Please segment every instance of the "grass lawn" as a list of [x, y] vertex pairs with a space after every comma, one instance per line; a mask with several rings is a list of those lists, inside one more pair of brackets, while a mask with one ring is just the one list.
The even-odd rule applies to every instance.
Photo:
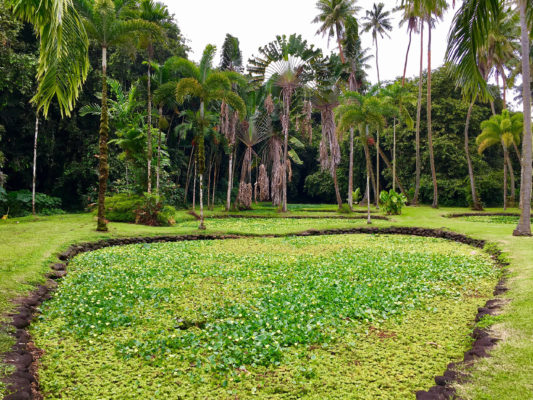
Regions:
[[[493, 352], [493, 357], [477, 362], [474, 368], [472, 383], [459, 389], [464, 398], [495, 399], [521, 399], [533, 397], [531, 378], [533, 371], [533, 317], [530, 311], [533, 306], [533, 240], [529, 238], [515, 238], [511, 236], [513, 225], [506, 223], [443, 218], [442, 214], [467, 211], [463, 209], [446, 209], [434, 210], [424, 207], [405, 209], [404, 214], [389, 221], [376, 221], [377, 225], [423, 226], [449, 229], [479, 238], [496, 242], [509, 253], [511, 260], [511, 277], [508, 284], [511, 290], [506, 296], [513, 299], [494, 328], [498, 335], [505, 339]], [[5, 314], [10, 306], [10, 301], [43, 280], [43, 274], [58, 253], [72, 243], [100, 239], [106, 237], [198, 233], [196, 220], [182, 211], [175, 227], [157, 228], [113, 223], [108, 234], [95, 233], [93, 217], [86, 214], [34, 218], [28, 217], [0, 223], [0, 311]], [[287, 374], [266, 374], [261, 378], [273, 391], [276, 386], [281, 391], [278, 397], [289, 396], [283, 390], [312, 396], [323, 381], [331, 390], [323, 393], [321, 399], [350, 384], [359, 382], [366, 388], [363, 364], [353, 367], [343, 366], [342, 361], [351, 358], [343, 356], [351, 351], [358, 352], [357, 358], [367, 357], [372, 372], [383, 367], [374, 363], [390, 354], [390, 360], [406, 361], [399, 355], [410, 352], [402, 345], [399, 334], [414, 335], [413, 326], [417, 326], [427, 317], [425, 308], [414, 308], [399, 319], [376, 320], [374, 324], [384, 331], [396, 332], [397, 337], [384, 340], [363, 340], [372, 336], [367, 325], [359, 324], [346, 334], [358, 340], [361, 346], [351, 350], [345, 340], [333, 340], [327, 347], [345, 345], [340, 351], [338, 377], [334, 378], [334, 355], [311, 341], [305, 354], [291, 346], [284, 352], [279, 365], [258, 365], [268, 371], [287, 367]], [[207, 224], [209, 233], [222, 232], [249, 234], [288, 233], [311, 229], [321, 229], [352, 226], [367, 223], [363, 220], [305, 219], [294, 220], [240, 219], [209, 220]], [[442, 330], [442, 325], [455, 320], [450, 326], [457, 336], [447, 342], [449, 346], [435, 350], [442, 353], [434, 357], [456, 357], [468, 343], [467, 333], [474, 314], [468, 301], [452, 301], [442, 309], [447, 312], [435, 314], [443, 320], [436, 323], [435, 330]], [[198, 385], [195, 379], [207, 379], [204, 371], [192, 377], [179, 370], [176, 379], [187, 387], [212, 388], [204, 390], [253, 390], [252, 382], [257, 383], [258, 372], [236, 373], [233, 381], [220, 378], [219, 385]], [[150, 369], [160, 362], [164, 366], [164, 357], [157, 357], [152, 361], [127, 355], [127, 334], [123, 339], [123, 353], [115, 347], [109, 347], [106, 353], [109, 357], [121, 354], [125, 364], [139, 370], [141, 375], [160, 379], [156, 371]], [[429, 385], [432, 376], [442, 373], [446, 363], [431, 366], [425, 376], [423, 372], [432, 361], [426, 361], [417, 378], [407, 374], [400, 382]], [[62, 323], [61, 318], [54, 318], [49, 324], [40, 323], [33, 328], [41, 332], [43, 343], [54, 338], [47, 328]], [[297, 206], [290, 213], [294, 215], [329, 215], [329, 212], [313, 212], [311, 206]], [[48, 390], [53, 393], [53, 381], [60, 385], [64, 376], [54, 372], [46, 381]], [[63, 342], [65, 346], [76, 346], [80, 332], [71, 332], [72, 337]], [[0, 350], [6, 350], [11, 343], [5, 332], [0, 338]], [[241, 285], [262, 291], [263, 286], [243, 279]], [[262, 206], [259, 212], [265, 215], [276, 215], [275, 210]], [[50, 308], [42, 318], [52, 317], [54, 301], [45, 306]], [[245, 262], [235, 262], [235, 268], [247, 268]], [[267, 253], [274, 255], [280, 243]], [[49, 371], [62, 366], [51, 363]], [[361, 375], [354, 376], [354, 369], [361, 369]], [[266, 249], [257, 249], [256, 254], [265, 254]], [[106, 249], [94, 254], [105, 254], [112, 249]], [[338, 387], [328, 386], [333, 382], [341, 382]], [[330, 207], [332, 216], [337, 215], [334, 207]], [[394, 379], [389, 385], [398, 385], [398, 379]], [[197, 355], [200, 359], [209, 356], [205, 353]], [[169, 323], [170, 314], [161, 323]], [[348, 328], [327, 325], [338, 330]], [[66, 279], [76, 279], [75, 272]], [[243, 380], [242, 384], [235, 383], [235, 379]], [[458, 311], [457, 304], [466, 307]], [[178, 269], [176, 277], [184, 272]], [[126, 379], [136, 379], [130, 374]], [[253, 239], [260, 242], [268, 239]], [[222, 241], [214, 246], [224, 245]], [[426, 326], [434, 326], [428, 321]]]

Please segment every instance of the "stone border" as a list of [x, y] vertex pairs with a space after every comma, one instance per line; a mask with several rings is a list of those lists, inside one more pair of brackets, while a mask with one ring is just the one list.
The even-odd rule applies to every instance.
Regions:
[[[115, 238], [72, 245], [57, 257], [65, 263], [56, 263], [51, 265], [51, 272], [47, 274], [48, 279], [45, 284], [39, 286], [27, 296], [17, 301], [19, 305], [13, 313], [7, 315], [12, 319], [10, 324], [15, 330], [14, 335], [16, 342], [11, 351], [4, 354], [5, 361], [14, 367], [16, 371], [4, 379], [8, 391], [13, 392], [3, 398], [5, 400], [25, 400], [32, 399], [39, 400], [43, 398], [39, 391], [37, 363], [43, 351], [36, 348], [26, 329], [37, 312], [37, 308], [42, 302], [51, 298], [51, 292], [57, 288], [57, 281], [67, 275], [67, 265], [72, 258], [81, 253], [108, 247], [144, 243], [174, 242], [200, 240], [218, 240], [263, 237], [295, 237], [348, 234], [393, 234], [440, 238], [469, 245], [482, 249], [487, 242], [447, 230], [415, 227], [376, 227], [366, 226], [344, 229], [314, 230], [288, 234], [258, 235], [196, 235], [160, 236], [129, 238]], [[434, 377], [436, 385], [427, 390], [415, 392], [418, 400], [435, 400], [455, 398], [455, 390], [450, 384], [466, 380], [467, 376], [458, 374], [455, 370], [457, 365], [470, 365], [476, 358], [489, 356], [488, 352], [499, 339], [490, 336], [490, 330], [476, 328], [471, 336], [475, 339], [472, 349], [465, 352], [463, 361], [459, 363], [449, 363], [443, 376]], [[479, 321], [484, 315], [496, 313], [502, 305], [499, 299], [487, 300], [485, 307], [479, 307], [475, 321]], [[494, 290], [495, 296], [507, 291], [503, 277]], [[492, 254], [498, 265], [503, 266], [497, 259], [501, 252], [498, 251]]]

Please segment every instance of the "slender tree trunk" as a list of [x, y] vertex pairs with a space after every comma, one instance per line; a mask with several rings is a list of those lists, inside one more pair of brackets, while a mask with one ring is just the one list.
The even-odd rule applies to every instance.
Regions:
[[393, 191], [397, 190], [396, 189], [396, 118], [394, 118], [393, 125], [393, 159], [392, 163], [393, 167], [392, 169], [393, 175]]
[[229, 211], [231, 206], [231, 195], [232, 183], [233, 175], [232, 177], [233, 169], [233, 149], [230, 149], [228, 170], [229, 172], [227, 193], [226, 200], [226, 211]]
[[192, 161], [194, 153], [194, 146], [192, 146], [188, 164], [187, 172], [186, 177], [185, 189], [184, 200], [185, 205], [187, 205], [188, 191], [190, 179], [190, 174]]
[[211, 205], [210, 210], [214, 210], [215, 202], [215, 198], [217, 183], [218, 173], [219, 169], [218, 166], [218, 162], [215, 162], [214, 172], [213, 177], [213, 183], [212, 194]]
[[[524, 166], [523, 160], [519, 150], [518, 147], [514, 141], [513, 140], [513, 145], [514, 149], [519, 161], [521, 169], [520, 178], [520, 182], [523, 182]], [[524, 186], [520, 185], [519, 202], [519, 208], [522, 209], [523, 188], [523, 187]]]
[[507, 150], [505, 146], [506, 145], [502, 143], [504, 154], [504, 180], [503, 184], [504, 200], [503, 207], [504, 211], [507, 210], [507, 200], [508, 202], [507, 187], [508, 186], [507, 179], [508, 172], [507, 165]]
[[282, 184], [282, 211], [287, 212], [287, 172], [288, 152], [288, 141], [290, 118], [290, 105], [292, 92], [292, 88], [283, 88], [283, 99], [284, 107], [283, 109], [284, 113], [282, 122], [284, 134], [283, 163]]
[[33, 154], [33, 165], [32, 188], [32, 215], [35, 216], [36, 214], [35, 200], [36, 194], [36, 173], [37, 151], [38, 137], [39, 117], [39, 113], [37, 110], [36, 114], [35, 127], [34, 141]]
[[521, 201], [522, 207], [520, 220], [516, 228], [512, 234], [516, 236], [531, 236], [531, 204], [532, 182], [532, 144], [531, 121], [531, 93], [530, 89], [531, 77], [526, 71], [530, 71], [530, 47], [529, 32], [526, 13], [526, 9], [528, 4], [528, 0], [517, 0], [520, 11], [521, 39], [521, 47], [523, 79], [523, 103], [524, 125], [524, 131], [522, 147], [523, 167], [521, 186], [523, 189], [521, 192], [522, 197]]
[[379, 154], [380, 134], [379, 130], [377, 131], [376, 132], [376, 139], [377, 137], [376, 146], [376, 200], [375, 198], [376, 204], [376, 209], [380, 210], [379, 209], [379, 205], [380, 181], [379, 183], [380, 177], [380, 165], [379, 161], [380, 157]]
[[376, 48], [376, 65], [377, 73], [378, 85], [382, 84], [381, 83], [380, 79], [379, 66], [379, 58], [378, 60], [379, 54], [378, 45], [378, 41], [376, 38], [375, 42]]
[[[148, 115], [147, 116], [147, 154], [147, 192], [151, 194], [152, 188], [152, 184], [151, 180], [152, 178], [151, 174], [152, 152], [152, 134], [151, 130], [152, 126], [152, 117], [151, 113], [152, 109], [151, 82], [151, 58], [149, 55], [148, 59], [147, 78], [147, 100], [148, 104], [147, 111]], [[150, 54], [150, 48], [149, 51]]]
[[503, 90], [502, 89], [503, 104], [503, 109], [507, 109], [507, 102], [506, 98], [507, 86], [507, 77], [506, 77], [504, 68], [501, 65], [499, 68], [500, 75], [502, 76]]
[[350, 128], [350, 142], [349, 147], [350, 145], [349, 156], [349, 165], [348, 186], [348, 203], [350, 210], [353, 210], [353, 161], [354, 141], [354, 127]]
[[413, 204], [418, 206], [418, 200], [420, 188], [421, 165], [420, 148], [421, 113], [422, 103], [423, 77], [423, 46], [424, 42], [423, 37], [424, 23], [421, 24], [420, 39], [420, 63], [419, 76], [418, 89], [417, 112], [416, 126], [415, 139], [416, 157], [415, 180], [415, 191], [413, 199]]
[[[157, 160], [156, 181], [156, 194], [159, 195], [160, 183], [160, 169], [161, 149], [161, 144], [162, 134], [160, 126], [158, 129], [158, 141], [157, 156]], [[159, 107], [159, 114], [160, 120], [162, 117], [162, 107]]]
[[430, 164], [433, 183], [433, 199], [432, 208], [438, 208], [438, 192], [436, 172], [435, 165], [433, 144], [432, 127], [432, 118], [431, 111], [432, 113], [431, 94], [431, 30], [431, 19], [432, 18], [428, 17], [428, 66], [427, 99], [427, 121], [428, 139], [428, 143], [430, 159]]
[[[393, 166], [388, 158], [381, 148], [378, 148], [379, 154], [380, 152], [381, 157], [384, 161], [388, 168], [392, 171], [393, 171]], [[405, 189], [397, 177], [396, 176], [396, 181], [397, 183], [401, 193], [403, 193], [408, 199], [408, 195]]]
[[338, 25], [336, 27], [336, 32], [337, 40], [339, 48], [339, 54], [341, 61], [344, 64], [346, 62], [343, 50], [342, 41], [342, 35]]
[[[200, 224], [198, 229], [202, 230], [206, 229], [204, 222], [203, 201], [203, 177], [205, 170], [205, 153], [203, 131], [202, 127], [202, 131], [199, 137], [198, 144], [197, 152], [198, 152], [199, 169], [198, 173], [199, 177], [199, 183], [200, 205]], [[201, 101], [200, 106], [200, 117], [203, 122], [204, 119], [205, 111], [205, 106], [203, 101]]]
[[408, 46], [406, 52], [405, 60], [404, 65], [404, 69], [402, 79], [402, 86], [405, 86], [406, 70], [407, 70], [408, 60], [410, 50], [412, 39], [412, 29], [409, 29], [409, 35]]
[[464, 132], [464, 145], [468, 168], [471, 189], [472, 203], [472, 209], [477, 210], [482, 210], [482, 207], [479, 201], [476, 189], [474, 172], [470, 154], [469, 145], [469, 129], [471, 118], [473, 106], [474, 106], [475, 98], [470, 102], [467, 114]]
[[203, 174], [199, 173], [199, 188], [200, 208], [200, 224], [198, 229], [203, 230], [207, 229], [206, 228], [204, 222], [203, 203]]
[[371, 224], [370, 202], [370, 181], [369, 183], [370, 178], [368, 168], [367, 171], [367, 180], [366, 185], [367, 209], [367, 224]]
[[108, 148], [107, 144], [108, 140], [108, 117], [107, 94], [107, 49], [102, 46], [102, 89], [101, 110], [101, 114], [99, 136], [99, 181], [98, 204], [97, 231], [108, 231], [107, 222], [105, 218], [105, 198], [107, 186], [107, 182], [109, 173], [108, 156]]
[[337, 202], [339, 210], [342, 208], [342, 200], [339, 189], [337, 177], [337, 167], [334, 166], [332, 169], [332, 177], [334, 182], [334, 186], [336, 195]]
[[192, 205], [192, 207], [193, 211], [196, 211], [196, 190], [197, 172], [197, 163], [195, 159], [194, 164], [194, 169], [193, 186]]
[[511, 158], [510, 158], [508, 150], [507, 151], [507, 166], [510, 179], [511, 192], [510, 195], [511, 204], [509, 205], [514, 206], [515, 204], [516, 196], [515, 179], [514, 174], [514, 170], [512, 166]]
[[365, 138], [365, 140], [363, 143], [363, 147], [365, 155], [366, 166], [370, 176], [374, 193], [376, 195], [377, 191], [375, 183], [375, 179], [373, 171], [372, 163], [370, 155], [370, 152], [367, 141], [368, 137], [368, 131]]

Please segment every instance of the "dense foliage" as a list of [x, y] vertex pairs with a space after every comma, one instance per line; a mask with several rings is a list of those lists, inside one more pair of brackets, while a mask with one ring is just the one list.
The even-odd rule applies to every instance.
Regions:
[[[200, 390], [208, 396], [218, 397], [228, 385], [244, 395], [252, 390], [267, 397], [276, 391], [276, 386], [254, 384], [255, 378], [264, 374], [276, 376], [278, 371], [300, 372], [309, 384], [335, 374], [336, 368], [318, 373], [315, 366], [307, 370], [308, 356], [323, 358], [322, 353], [337, 352], [336, 360], [350, 359], [351, 347], [366, 346], [366, 336], [374, 330], [395, 329], [400, 336], [404, 318], [415, 318], [409, 325], [414, 326], [428, 316], [454, 308], [484, 295], [497, 275], [490, 259], [466, 246], [435, 239], [393, 236], [381, 237], [356, 235], [320, 237], [187, 242], [119, 247], [83, 254], [70, 263], [71, 271], [52, 301], [45, 305], [39, 324], [33, 328], [36, 344], [47, 348], [40, 371], [41, 388], [52, 397], [68, 388], [69, 396], [93, 398], [102, 393], [114, 393], [117, 397], [132, 385], [114, 382], [113, 374], [103, 374], [94, 382], [94, 374], [113, 365], [135, 366], [140, 389], [155, 375], [161, 395], [177, 390], [181, 394], [202, 383]], [[406, 383], [390, 386], [395, 393], [414, 390], [419, 383], [410, 376]], [[386, 381], [388, 376], [370, 372], [372, 362], [358, 379]], [[66, 373], [66, 366], [79, 359], [79, 367]], [[478, 296], [462, 297], [475, 288]], [[175, 378], [181, 382], [177, 387], [172, 383]], [[374, 390], [370, 388], [364, 395], [370, 396]], [[180, 398], [174, 391], [170, 398]]]

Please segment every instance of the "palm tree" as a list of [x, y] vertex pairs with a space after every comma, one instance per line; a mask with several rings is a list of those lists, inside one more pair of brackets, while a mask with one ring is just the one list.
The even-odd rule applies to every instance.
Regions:
[[74, 106], [89, 69], [87, 33], [80, 17], [71, 0], [44, 0], [40, 1], [28, 0], [12, 0], [13, 14], [19, 19], [32, 24], [39, 36], [39, 59], [37, 73], [38, 87], [35, 95], [32, 100], [37, 105], [37, 112], [42, 109], [43, 116], [47, 117], [50, 104], [55, 97], [62, 115], [69, 115]]
[[142, 0], [140, 3], [140, 13], [139, 17], [143, 20], [152, 23], [154, 29], [145, 32], [141, 37], [141, 45], [146, 48], [148, 57], [147, 64], [147, 119], [148, 117], [147, 126], [147, 192], [151, 194], [152, 188], [152, 159], [153, 155], [152, 144], [152, 107], [151, 78], [152, 60], [154, 56], [154, 42], [162, 36], [165, 25], [169, 24], [172, 18], [166, 5], [160, 2], [155, 2], [152, 0]]
[[384, 11], [384, 3], [374, 4], [372, 10], [367, 10], [364, 19], [366, 21], [363, 25], [363, 32], [372, 32], [372, 39], [376, 49], [376, 64], [378, 83], [379, 85], [380, 83], [378, 48], [378, 36], [383, 39], [384, 36], [391, 38], [388, 33], [392, 30], [392, 26], [390, 18], [390, 11]]
[[313, 45], [308, 46], [306, 41], [299, 35], [292, 34], [288, 39], [285, 35], [277, 37], [275, 41], [259, 49], [261, 56], [251, 59], [248, 69], [252, 75], [252, 82], [272, 83], [281, 89], [281, 93], [283, 108], [283, 114], [281, 119], [284, 137], [282, 173], [282, 211], [287, 212], [287, 182], [288, 160], [288, 141], [290, 122], [290, 112], [291, 100], [295, 90], [312, 78], [312, 72], [310, 66], [321, 54], [321, 50], [315, 50]]
[[107, 50], [121, 44], [135, 33], [153, 31], [153, 24], [139, 19], [123, 20], [123, 12], [127, 11], [130, 2], [126, 1], [116, 8], [112, 0], [96, 0], [92, 2], [79, 2], [80, 11], [84, 18], [84, 26], [90, 38], [101, 50], [102, 59], [101, 63], [102, 69], [102, 87], [101, 114], [99, 134], [99, 178], [97, 231], [107, 231], [107, 222], [105, 218], [105, 197], [109, 172], [108, 157], [108, 136], [109, 130], [107, 88]]
[[[228, 143], [229, 151], [228, 180], [228, 186], [226, 196], [226, 211], [230, 211], [231, 201], [231, 192], [233, 184], [233, 162], [236, 133], [236, 127], [238, 118], [237, 112], [229, 109], [228, 105], [224, 102], [221, 103], [221, 117], [220, 128]], [[221, 62], [220, 68], [224, 71], [232, 71], [241, 72], [242, 68], [242, 54], [239, 47], [239, 39], [227, 33], [222, 47]]]
[[246, 111], [243, 100], [235, 93], [231, 90], [233, 82], [243, 79], [240, 75], [234, 72], [226, 71], [219, 72], [213, 69], [213, 61], [216, 50], [216, 47], [212, 45], [207, 45], [205, 49], [201, 60], [198, 66], [190, 61], [183, 58], [179, 59], [176, 65], [180, 68], [183, 75], [188, 77], [180, 79], [176, 87], [176, 97], [178, 104], [183, 104], [187, 97], [191, 97], [199, 100], [199, 116], [200, 126], [195, 139], [199, 182], [200, 204], [200, 224], [199, 229], [205, 229], [203, 210], [203, 175], [205, 171], [204, 130], [207, 124], [205, 122], [205, 107], [215, 100], [223, 101], [238, 111], [241, 118], [244, 118]]
[[419, 31], [420, 22], [415, 8], [413, 4], [408, 4], [404, 9], [404, 13], [399, 23], [400, 27], [407, 23], [407, 29], [409, 36], [408, 44], [405, 58], [403, 74], [402, 79], [402, 86], [406, 85], [405, 84], [405, 80], [409, 54], [411, 46], [412, 40], [412, 32], [418, 33]]
[[523, 129], [523, 116], [520, 112], [513, 115], [507, 110], [503, 110], [501, 115], [493, 115], [489, 120], [483, 121], [481, 125], [482, 131], [480, 135], [475, 139], [478, 146], [478, 151], [480, 154], [487, 148], [496, 144], [501, 144], [504, 152], [504, 210], [507, 210], [507, 168], [509, 161], [508, 149], [514, 144], [519, 145]]
[[339, 53], [342, 63], [346, 63], [342, 42], [344, 38], [345, 27], [347, 23], [348, 18], [353, 18], [360, 8], [355, 5], [356, 0], [318, 0], [316, 6], [319, 10], [319, 15], [314, 18], [312, 22], [321, 24], [316, 34], [328, 35], [328, 40], [331, 38], [336, 37], [339, 48]]

